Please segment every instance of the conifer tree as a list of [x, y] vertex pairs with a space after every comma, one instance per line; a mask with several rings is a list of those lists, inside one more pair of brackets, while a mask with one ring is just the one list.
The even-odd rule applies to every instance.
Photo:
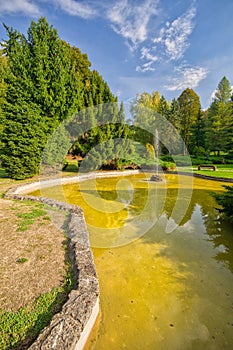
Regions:
[[[1, 50], [0, 53], [0, 134], [1, 135], [4, 128], [5, 120], [3, 112], [3, 106], [5, 102], [6, 89], [7, 87], [5, 80], [6, 79], [7, 65], [6, 57], [3, 56], [3, 52]], [[1, 153], [2, 146], [1, 141], [0, 142], [0, 151]], [[1, 139], [1, 137], [0, 135], [0, 141]]]
[[193, 126], [196, 124], [198, 116], [200, 109], [200, 102], [199, 97], [192, 89], [188, 88], [182, 92], [178, 99], [180, 111], [179, 113], [180, 117], [180, 132], [184, 142], [186, 146], [183, 150], [183, 153], [185, 156], [186, 152], [186, 147], [191, 147], [191, 141], [193, 134]]
[[219, 84], [213, 101], [208, 110], [206, 124], [206, 146], [210, 151], [214, 151], [220, 154], [220, 151], [228, 151], [232, 149], [233, 133], [233, 103], [231, 99], [231, 87], [229, 82], [226, 77], [223, 77]]
[[219, 102], [223, 102], [225, 105], [230, 100], [232, 93], [232, 91], [230, 83], [228, 79], [224, 76], [221, 80], [218, 85], [217, 91], [215, 93], [215, 99]]
[[200, 109], [199, 111], [195, 125], [193, 127], [193, 131], [191, 141], [190, 150], [191, 154], [201, 155], [205, 154], [205, 137], [206, 137], [205, 133], [205, 129], [206, 113]]
[[[68, 117], [85, 106], [85, 101], [84, 97], [85, 91], [84, 85], [85, 79], [90, 80], [89, 61], [78, 49], [72, 48], [66, 43], [60, 39], [56, 30], [48, 24], [45, 18], [41, 18], [36, 22], [32, 22], [28, 30], [28, 37], [5, 25], [9, 40], [5, 41], [5, 51], [8, 67], [8, 73], [5, 80], [7, 85], [6, 95], [3, 110], [6, 122], [1, 137], [3, 143], [2, 162], [9, 175], [14, 178], [23, 178], [32, 176], [38, 172], [42, 152], [49, 137], [57, 126]], [[23, 142], [18, 142], [22, 134], [22, 130], [28, 130], [24, 135]], [[24, 156], [27, 149], [27, 157]], [[100, 77], [96, 89], [100, 82]]]

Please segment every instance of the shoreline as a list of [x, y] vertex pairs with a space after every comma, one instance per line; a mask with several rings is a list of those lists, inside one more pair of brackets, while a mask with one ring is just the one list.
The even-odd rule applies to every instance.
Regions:
[[[50, 323], [40, 334], [36, 340], [28, 349], [35, 350], [44, 346], [54, 348], [54, 343], [59, 350], [59, 348], [80, 350], [84, 349], [87, 340], [90, 335], [100, 313], [99, 300], [99, 284], [89, 240], [89, 236], [82, 208], [76, 205], [72, 205], [47, 198], [27, 195], [35, 190], [71, 183], [86, 181], [90, 179], [133, 175], [143, 172], [139, 170], [127, 170], [125, 171], [110, 171], [96, 172], [85, 174], [79, 174], [75, 176], [55, 178], [40, 180], [21, 184], [8, 189], [4, 196], [7, 199], [26, 200], [30, 200], [42, 203], [53, 207], [57, 207], [70, 213], [70, 217], [68, 237], [70, 238], [70, 250], [73, 257], [75, 274], [77, 287], [73, 289], [69, 295], [68, 301], [64, 304], [60, 313], [54, 315]], [[180, 176], [191, 176], [208, 180], [228, 183], [233, 183], [233, 179], [220, 178], [208, 176], [200, 174], [186, 172], [168, 171], [163, 173], [167, 175], [172, 174]], [[144, 172], [152, 173], [154, 172], [149, 170]]]

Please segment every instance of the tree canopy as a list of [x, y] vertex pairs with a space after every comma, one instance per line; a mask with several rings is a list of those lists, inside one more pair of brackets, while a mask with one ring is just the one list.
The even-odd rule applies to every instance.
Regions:
[[[200, 99], [196, 92], [192, 89], [188, 88], [183, 91], [178, 98], [174, 98], [171, 102], [166, 100], [158, 91], [150, 93], [145, 92], [135, 98], [131, 105], [131, 109], [134, 125], [136, 128], [136, 134], [138, 141], [140, 138], [143, 145], [147, 142], [153, 143], [153, 137], [143, 130], [137, 128], [139, 124], [148, 130], [154, 120], [155, 123], [156, 113], [144, 113], [143, 107], [150, 109], [153, 112], [157, 112], [169, 121], [175, 128], [181, 136], [184, 142], [183, 155], [188, 150], [190, 154], [201, 155], [206, 154], [212, 151], [218, 154], [221, 152], [233, 152], [233, 101], [231, 85], [227, 78], [223, 77], [219, 83], [212, 102], [209, 108], [205, 111], [201, 109]], [[168, 129], [163, 131], [175, 144], [177, 138], [173, 131]]]
[[[80, 49], [72, 46], [60, 38], [56, 30], [43, 17], [36, 21], [32, 21], [26, 35], [4, 24], [8, 38], [4, 43], [4, 48], [0, 53], [0, 153], [2, 165], [10, 177], [20, 179], [30, 177], [39, 172], [41, 157], [47, 143], [54, 131], [62, 123], [68, 120], [74, 114], [78, 114], [69, 126], [69, 131], [64, 126], [57, 130], [60, 140], [50, 144], [50, 150], [58, 148], [64, 151], [70, 144], [66, 138], [66, 133], [74, 134], [73, 143], [68, 151], [72, 154], [86, 157], [99, 159], [98, 166], [105, 163], [101, 154], [105, 156], [117, 166], [120, 158], [124, 158], [127, 153], [132, 155], [135, 142], [140, 142], [147, 150], [152, 150], [154, 145], [155, 124], [159, 126], [160, 134], [160, 151], [164, 153], [173, 152], [177, 154], [188, 152], [195, 155], [212, 152], [233, 152], [233, 101], [231, 85], [225, 75], [219, 83], [210, 107], [206, 111], [201, 110], [200, 99], [196, 92], [190, 88], [186, 88], [179, 97], [169, 101], [157, 91], [151, 93], [145, 92], [136, 96], [132, 102], [130, 108], [132, 118], [128, 124], [125, 119], [124, 107], [123, 103], [119, 106], [116, 98], [98, 71], [92, 69], [87, 54], [82, 53]], [[53, 162], [48, 153], [45, 158], [52, 163], [59, 158], [55, 156]], [[109, 142], [109, 150], [105, 149], [106, 142]], [[181, 135], [183, 141], [182, 146], [179, 140]], [[117, 140], [126, 140], [118, 143]], [[78, 128], [78, 133], [74, 131]]]
[[[32, 21], [27, 33], [27, 37], [14, 29], [4, 25], [9, 39], [5, 41], [0, 63], [0, 106], [2, 110], [0, 124], [4, 126], [1, 133], [2, 151], [2, 164], [10, 176], [18, 179], [32, 176], [38, 172], [42, 152], [49, 137], [59, 124], [73, 114], [86, 107], [108, 102], [115, 102], [116, 98], [111, 92], [107, 84], [98, 72], [90, 70], [90, 63], [86, 54], [82, 54], [78, 48], [72, 46], [60, 39], [56, 29], [49, 25], [45, 18], [40, 18], [37, 22]], [[4, 67], [7, 63], [7, 74], [4, 74]]]

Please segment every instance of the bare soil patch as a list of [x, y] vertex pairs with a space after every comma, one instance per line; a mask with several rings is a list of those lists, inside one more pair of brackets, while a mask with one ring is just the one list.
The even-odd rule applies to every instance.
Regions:
[[[0, 199], [0, 304], [0, 308], [9, 311], [16, 311], [23, 306], [28, 305], [41, 295], [63, 284], [65, 273], [65, 244], [64, 227], [66, 219], [66, 213], [57, 209], [50, 209], [49, 214], [41, 204], [30, 202], [22, 202]], [[56, 217], [56, 227], [50, 218], [50, 214]]]

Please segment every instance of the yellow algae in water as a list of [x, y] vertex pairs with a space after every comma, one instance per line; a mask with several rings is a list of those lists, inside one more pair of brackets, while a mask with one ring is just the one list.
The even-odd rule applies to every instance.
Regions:
[[[67, 185], [63, 186], [67, 201], [82, 206], [87, 220], [92, 223], [91, 242], [99, 241], [97, 229], [107, 228], [111, 233], [108, 238], [115, 239], [117, 234], [124, 236], [123, 227], [127, 224], [127, 230], [132, 227], [131, 223], [137, 218], [135, 226], [144, 229], [142, 223], [153, 223], [153, 218], [157, 216], [158, 220], [144, 232], [140, 239], [134, 240], [126, 245], [127, 241], [117, 241], [126, 244], [112, 249], [106, 245], [106, 249], [93, 248], [94, 256], [101, 289], [101, 319], [97, 339], [88, 343], [86, 349], [104, 350], [108, 349], [115, 350], [123, 349], [132, 350], [169, 350], [232, 349], [233, 339], [233, 320], [232, 316], [233, 296], [233, 258], [232, 227], [220, 219], [218, 213], [215, 209], [216, 203], [209, 193], [212, 191], [223, 190], [222, 183], [197, 179], [192, 182], [186, 176], [165, 175], [165, 182], [158, 184], [148, 182], [146, 178], [141, 176], [127, 177], [127, 182], [120, 178], [108, 179], [97, 179], [95, 187], [89, 187], [88, 182], [83, 185], [85, 195], [79, 192], [77, 185]], [[106, 215], [97, 208], [99, 199], [110, 205], [111, 201], [116, 202]], [[180, 223], [174, 232], [168, 234], [165, 229], [169, 218]], [[180, 207], [184, 217], [179, 219], [179, 209], [173, 217], [173, 210], [180, 192]], [[94, 197], [94, 211], [91, 204]], [[105, 237], [107, 231], [103, 231], [103, 237]], [[104, 214], [105, 220], [99, 217]], [[109, 213], [113, 216], [108, 220]], [[189, 196], [193, 188], [193, 193]], [[123, 218], [125, 214], [125, 224]]]
[[[176, 264], [164, 254], [167, 248], [164, 244], [140, 242], [137, 241], [130, 246], [112, 250], [100, 250], [94, 249], [95, 261], [98, 273], [100, 275], [101, 299], [101, 306], [104, 317], [102, 328], [100, 330], [100, 335], [94, 348], [98, 350], [111, 349], [119, 349], [124, 347], [127, 349], [161, 349], [158, 344], [162, 344], [170, 349], [176, 349], [176, 347], [172, 347], [176, 342], [173, 338], [174, 333], [182, 335], [182, 339], [185, 343], [185, 333], [187, 329], [191, 330], [188, 320], [192, 313], [192, 302], [190, 302], [189, 288], [185, 283], [186, 279], [190, 277], [190, 272], [184, 271], [180, 268], [179, 263]], [[203, 328], [199, 321], [192, 325], [192, 332], [199, 328]], [[186, 323], [180, 320], [179, 314], [186, 313]], [[180, 339], [178, 335], [178, 343]]]
[[[108, 178], [106, 182], [103, 182], [103, 179], [97, 179], [81, 182], [74, 186], [68, 185], [64, 185], [63, 188], [65, 198], [69, 201], [77, 204], [82, 207], [85, 213], [85, 217], [87, 224], [92, 225], [98, 228], [117, 228], [123, 226], [129, 214], [127, 208], [130, 203], [135, 200], [134, 195], [135, 197], [134, 189], [132, 183], [126, 179], [117, 177], [115, 178]], [[147, 198], [142, 198], [141, 205], [143, 209]], [[146, 188], [148, 184], [144, 184], [144, 188]]]

